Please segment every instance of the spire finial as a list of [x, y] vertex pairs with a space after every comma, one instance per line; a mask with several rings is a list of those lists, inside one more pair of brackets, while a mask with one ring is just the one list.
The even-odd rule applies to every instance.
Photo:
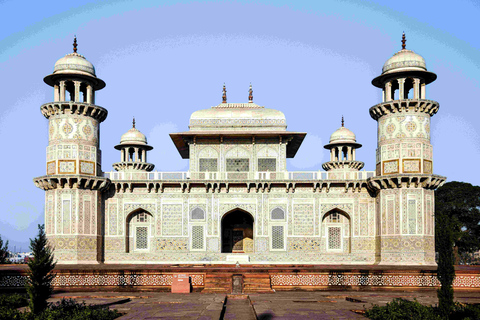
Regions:
[[133, 117], [133, 121], [132, 122], [133, 128], [135, 128], [135, 122], [136, 124], [135, 119], [135, 117]]
[[342, 114], [341, 126], [344, 127], [344, 118]]
[[406, 41], [405, 32], [403, 32], [402, 39], [402, 49], [406, 49]]
[[77, 53], [77, 39], [75, 34], [74, 36], [73, 49], [74, 53]]
[[251, 83], [250, 82], [249, 93], [249, 98], [248, 96], [249, 103], [253, 103], [253, 91]]
[[226, 89], [225, 82], [223, 86], [222, 102], [223, 103], [227, 103]]

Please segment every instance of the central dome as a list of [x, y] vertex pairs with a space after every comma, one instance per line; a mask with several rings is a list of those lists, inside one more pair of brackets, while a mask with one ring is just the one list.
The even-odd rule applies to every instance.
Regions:
[[223, 103], [208, 109], [196, 111], [191, 115], [189, 127], [191, 131], [204, 131], [208, 130], [227, 131], [286, 131], [286, 116], [280, 111], [273, 109], [269, 109], [251, 102], [249, 103]]

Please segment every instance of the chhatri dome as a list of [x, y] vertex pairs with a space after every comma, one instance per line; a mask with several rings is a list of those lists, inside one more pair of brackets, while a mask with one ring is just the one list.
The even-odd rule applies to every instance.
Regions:
[[120, 144], [114, 147], [117, 149], [121, 149], [123, 145], [136, 145], [147, 146], [147, 140], [146, 136], [137, 129], [136, 130], [135, 123], [135, 117], [132, 124], [132, 128], [127, 131], [126, 133], [121, 136], [120, 143]]
[[74, 75], [81, 78], [86, 78], [92, 81], [96, 91], [105, 87], [105, 82], [102, 80], [96, 77], [95, 69], [92, 63], [87, 60], [83, 55], [77, 53], [77, 40], [75, 36], [73, 46], [73, 53], [70, 53], [59, 59], [55, 64], [53, 73], [49, 75], [44, 78], [44, 82], [52, 86], [54, 85], [56, 79], [62, 76], [69, 75]]
[[358, 148], [362, 146], [356, 142], [356, 135], [350, 130], [345, 127], [344, 126], [344, 120], [342, 115], [342, 122], [341, 127], [334, 132], [332, 134], [330, 137], [329, 144], [325, 145], [325, 148], [329, 149], [328, 148], [335, 145], [345, 145], [343, 144], [354, 145]]
[[381, 75], [372, 80], [372, 84], [378, 87], [382, 88], [384, 82], [393, 75], [398, 76], [399, 73], [409, 74], [413, 75], [421, 73], [424, 79], [426, 84], [433, 82], [436, 78], [435, 74], [427, 71], [425, 59], [420, 55], [411, 50], [406, 50], [406, 42], [405, 33], [402, 34], [402, 50], [397, 52], [384, 63]]

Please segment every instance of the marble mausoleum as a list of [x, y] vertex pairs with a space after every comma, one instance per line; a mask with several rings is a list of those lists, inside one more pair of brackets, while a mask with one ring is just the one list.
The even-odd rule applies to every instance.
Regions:
[[322, 165], [324, 171], [295, 172], [287, 171], [286, 160], [294, 157], [307, 133], [287, 130], [287, 123], [283, 112], [254, 104], [252, 87], [246, 103], [228, 103], [224, 86], [222, 102], [215, 106], [194, 112], [190, 118], [188, 131], [169, 134], [183, 159], [189, 159], [189, 170], [185, 172], [154, 172], [155, 165], [148, 162], [148, 153], [153, 147], [135, 124], [122, 136], [118, 145], [106, 147], [117, 149], [119, 162], [113, 164], [114, 171], [103, 172], [99, 136], [100, 124], [107, 118], [108, 110], [95, 104], [95, 96], [106, 84], [97, 77], [93, 65], [78, 53], [75, 40], [74, 51], [56, 62], [53, 72], [43, 80], [54, 89], [54, 99], [39, 108], [49, 123], [49, 144], [46, 150], [46, 175], [34, 179], [35, 185], [45, 191], [45, 229], [59, 264], [257, 264], [388, 265], [434, 266], [434, 190], [446, 179], [433, 173], [432, 146], [430, 142], [430, 119], [439, 109], [438, 102], [427, 99], [426, 87], [438, 77], [427, 70], [424, 57], [404, 47], [387, 60], [380, 75], [371, 82], [384, 93], [382, 101], [369, 109], [370, 116], [378, 123], [376, 166], [373, 171], [365, 171], [363, 162], [357, 159], [356, 150], [362, 146], [351, 131], [342, 124], [331, 136], [325, 148], [330, 151], [330, 160]]

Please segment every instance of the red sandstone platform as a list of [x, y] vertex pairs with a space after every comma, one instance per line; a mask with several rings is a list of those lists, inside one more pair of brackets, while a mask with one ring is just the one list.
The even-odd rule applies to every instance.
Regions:
[[[230, 264], [212, 265], [190, 265], [184, 264], [172, 265], [118, 265], [99, 264], [95, 265], [58, 265], [54, 271], [56, 275], [54, 282], [55, 289], [71, 291], [81, 290], [136, 291], [141, 290], [170, 291], [174, 274], [183, 273], [189, 275], [193, 291], [221, 293], [265, 293], [279, 291], [301, 290], [305, 291], [326, 290], [411, 290], [434, 289], [439, 286], [435, 267], [409, 266], [393, 266], [337, 265], [333, 266], [317, 265], [242, 265], [238, 266]], [[0, 265], [0, 289], [7, 290], [23, 288], [29, 268], [25, 265]], [[480, 266], [456, 266], [455, 290], [480, 290]]]

